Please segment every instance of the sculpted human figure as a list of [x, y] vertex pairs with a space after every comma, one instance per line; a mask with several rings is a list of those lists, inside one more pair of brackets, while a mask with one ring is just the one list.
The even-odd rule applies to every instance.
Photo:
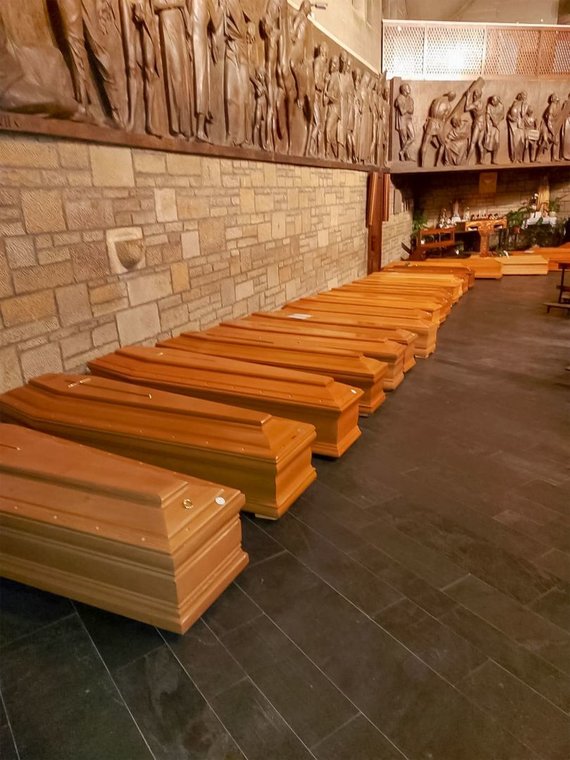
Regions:
[[325, 150], [324, 137], [326, 114], [326, 106], [324, 100], [324, 94], [325, 86], [328, 76], [328, 48], [327, 43], [323, 42], [319, 44], [313, 63], [314, 95], [313, 102], [311, 126], [308, 143], [308, 147], [307, 151], [309, 155], [324, 157]]
[[361, 135], [362, 118], [363, 114], [362, 91], [362, 69], [356, 68], [353, 73], [354, 89], [353, 112], [354, 119], [353, 140], [354, 145], [353, 147], [352, 162], [358, 162], [359, 158], [358, 154]]
[[128, 120], [127, 84], [122, 35], [118, 6], [110, 0], [57, 0], [60, 17], [69, 55], [70, 67], [76, 100], [85, 111], [89, 111], [90, 101], [88, 90], [88, 78], [90, 66], [89, 53], [95, 65], [96, 72], [111, 113], [111, 117], [118, 127], [126, 128]]
[[564, 160], [570, 160], [570, 93], [562, 108], [562, 113], [563, 119], [560, 131], [560, 157]]
[[371, 136], [370, 145], [368, 149], [368, 154], [371, 162], [375, 164], [378, 151], [379, 138], [380, 134], [380, 122], [381, 118], [380, 105], [380, 98], [379, 94], [380, 84], [378, 80], [372, 79], [370, 86], [370, 100], [371, 122]]
[[485, 132], [483, 144], [485, 151], [491, 155], [491, 161], [493, 164], [497, 163], [497, 156], [500, 145], [500, 134], [499, 127], [501, 122], [504, 118], [504, 106], [501, 100], [498, 96], [493, 96], [488, 99], [485, 114]]
[[364, 71], [360, 85], [361, 118], [359, 139], [356, 147], [358, 162], [365, 163], [369, 161], [369, 155], [372, 127], [372, 117], [370, 105], [371, 103], [371, 94], [370, 87], [371, 77], [369, 71]]
[[243, 12], [240, 0], [225, 0], [224, 11], [225, 56], [224, 67], [224, 89], [227, 121], [226, 128], [228, 140], [235, 146], [241, 145], [247, 140], [247, 113], [249, 81], [248, 38], [248, 27], [246, 18]]
[[338, 143], [337, 139], [340, 116], [340, 108], [341, 92], [339, 68], [339, 56], [332, 56], [330, 60], [329, 73], [325, 87], [324, 98], [324, 102], [326, 107], [325, 140], [326, 157], [338, 157]]
[[465, 112], [470, 113], [472, 118], [471, 129], [467, 158], [470, 159], [475, 155], [477, 163], [481, 163], [483, 158], [484, 150], [483, 144], [485, 132], [485, 107], [482, 96], [482, 90], [476, 87], [468, 92], [465, 107]]
[[199, 140], [208, 141], [207, 126], [214, 119], [210, 106], [210, 59], [217, 55], [216, 46], [212, 44], [213, 37], [220, 29], [223, 19], [223, 10], [220, 6], [220, 0], [190, 0], [190, 6], [194, 68], [195, 109], [196, 117], [196, 136]]
[[350, 62], [347, 54], [344, 50], [340, 52], [339, 61], [339, 75], [340, 97], [340, 114], [337, 129], [337, 139], [338, 149], [337, 156], [339, 160], [346, 160], [347, 150], [347, 126], [348, 120], [349, 90], [352, 83], [352, 79], [350, 71]]
[[523, 161], [527, 160], [534, 163], [537, 159], [539, 134], [537, 120], [534, 115], [534, 110], [530, 104], [527, 108], [523, 121], [524, 138]]
[[414, 105], [414, 101], [411, 95], [411, 90], [410, 85], [406, 83], [401, 83], [399, 90], [399, 94], [394, 103], [395, 111], [395, 128], [398, 133], [400, 146], [399, 157], [399, 161], [408, 161], [412, 160], [409, 152], [415, 137], [415, 132], [413, 124]]
[[279, 105], [283, 97], [279, 90], [284, 88], [284, 42], [283, 38], [285, 6], [286, 0], [267, 0], [265, 12], [260, 21], [260, 28], [264, 40], [268, 111], [267, 115], [271, 145], [273, 149], [279, 140], [278, 119]]
[[352, 59], [349, 58], [347, 66], [347, 78], [345, 83], [346, 91], [345, 93], [346, 97], [346, 161], [354, 162], [355, 150], [354, 134], [355, 118], [354, 111], [355, 89], [352, 67]]
[[390, 129], [390, 92], [387, 86], [382, 89], [382, 95], [380, 103], [381, 107], [381, 139], [376, 163], [379, 165], [383, 164], [386, 160], [388, 155], [388, 144]]
[[445, 137], [445, 142], [444, 163], [450, 165], [462, 165], [466, 159], [469, 146], [470, 134], [469, 125], [464, 123], [460, 116], [451, 116], [450, 127]]
[[166, 88], [170, 130], [172, 134], [190, 138], [193, 132], [192, 123], [192, 82], [190, 65], [191, 47], [191, 21], [185, 0], [153, 0], [155, 10], [159, 19], [164, 60]]
[[255, 52], [256, 30], [256, 24], [250, 20], [247, 23], [246, 39], [247, 47], [247, 69], [248, 73], [247, 92], [247, 100], [245, 112], [245, 123], [246, 138], [244, 144], [248, 145], [252, 143], [253, 139], [253, 129], [256, 98], [254, 81], [256, 76], [257, 66], [257, 61]]
[[257, 68], [253, 81], [255, 96], [255, 104], [253, 134], [253, 144], [259, 146], [264, 150], [268, 149], [267, 101], [267, 96], [266, 73], [264, 67]]
[[427, 151], [430, 146], [435, 147], [436, 151], [434, 166], [438, 165], [443, 156], [445, 146], [443, 133], [445, 124], [451, 110], [451, 103], [456, 97], [454, 92], [450, 91], [439, 97], [433, 100], [429, 108], [428, 117], [424, 126], [424, 131], [420, 148], [420, 152], [421, 166], [425, 166]]
[[540, 127], [539, 145], [543, 153], [550, 152], [550, 159], [553, 161], [558, 158], [557, 151], [559, 134], [556, 129], [556, 121], [560, 113], [560, 101], [557, 95], [553, 93], [548, 97], [548, 105], [543, 114], [542, 121]]
[[517, 94], [515, 99], [509, 109], [506, 116], [508, 135], [508, 145], [509, 155], [511, 162], [516, 163], [522, 162], [524, 150], [524, 119], [528, 106], [526, 92], [522, 91]]
[[307, 0], [303, 0], [298, 10], [294, 15], [290, 27], [290, 40], [289, 63], [294, 79], [297, 84], [297, 101], [299, 98], [299, 89], [298, 85], [299, 79], [303, 77], [302, 67], [305, 60], [307, 31], [309, 23], [309, 17], [311, 10], [311, 3]]

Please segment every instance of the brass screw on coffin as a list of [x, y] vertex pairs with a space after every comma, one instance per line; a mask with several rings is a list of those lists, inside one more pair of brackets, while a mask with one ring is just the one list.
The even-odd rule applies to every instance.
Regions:
[[193, 504], [191, 500], [187, 498], [183, 500], [183, 505], [185, 509], [191, 509], [193, 506]]

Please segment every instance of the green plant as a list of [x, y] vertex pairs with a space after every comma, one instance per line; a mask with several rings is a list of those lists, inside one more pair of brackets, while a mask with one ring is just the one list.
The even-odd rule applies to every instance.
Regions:
[[524, 205], [515, 210], [511, 210], [506, 213], [507, 226], [509, 230], [513, 230], [516, 228], [521, 228], [524, 222], [532, 213], [532, 209], [528, 205]]
[[418, 233], [422, 229], [426, 227], [428, 219], [425, 213], [421, 210], [416, 210], [418, 211], [414, 211], [412, 223], [412, 234]]
[[559, 214], [561, 207], [561, 197], [555, 197], [550, 199], [548, 202], [548, 209], [549, 213]]

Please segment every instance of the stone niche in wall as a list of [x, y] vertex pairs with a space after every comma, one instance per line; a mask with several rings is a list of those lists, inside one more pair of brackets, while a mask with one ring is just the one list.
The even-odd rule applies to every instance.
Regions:
[[284, 0], [20, 0], [0, 3], [0, 128], [139, 147], [231, 157], [360, 168], [383, 165], [388, 138], [389, 95], [385, 79], [364, 66], [312, 25], [310, 3], [304, 0], [296, 10]]
[[478, 79], [474, 81], [408, 81], [395, 78], [391, 81], [392, 122], [389, 165], [392, 172], [441, 171], [492, 168], [531, 167], [535, 165], [558, 165], [570, 162], [570, 80], [559, 78], [526, 79]]

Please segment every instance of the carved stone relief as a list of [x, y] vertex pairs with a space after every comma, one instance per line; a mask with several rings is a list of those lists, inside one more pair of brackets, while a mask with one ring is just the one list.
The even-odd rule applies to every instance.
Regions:
[[[296, 10], [284, 0], [21, 0], [27, 13], [26, 41], [19, 40], [17, 19], [12, 4], [0, 4], [0, 110], [48, 117], [36, 131], [50, 132], [50, 117], [70, 120], [68, 134], [97, 139], [97, 131], [77, 128], [76, 123], [120, 132], [112, 141], [129, 143], [128, 133], [149, 135], [159, 139], [180, 140], [182, 145], [205, 143], [233, 148], [252, 147], [262, 151], [362, 164], [379, 163], [385, 151], [387, 132], [385, 81], [366, 69], [354, 76], [352, 61], [346, 52], [315, 29], [311, 20], [311, 2], [304, 0]], [[202, 146], [201, 152], [215, 153], [214, 147]]]

